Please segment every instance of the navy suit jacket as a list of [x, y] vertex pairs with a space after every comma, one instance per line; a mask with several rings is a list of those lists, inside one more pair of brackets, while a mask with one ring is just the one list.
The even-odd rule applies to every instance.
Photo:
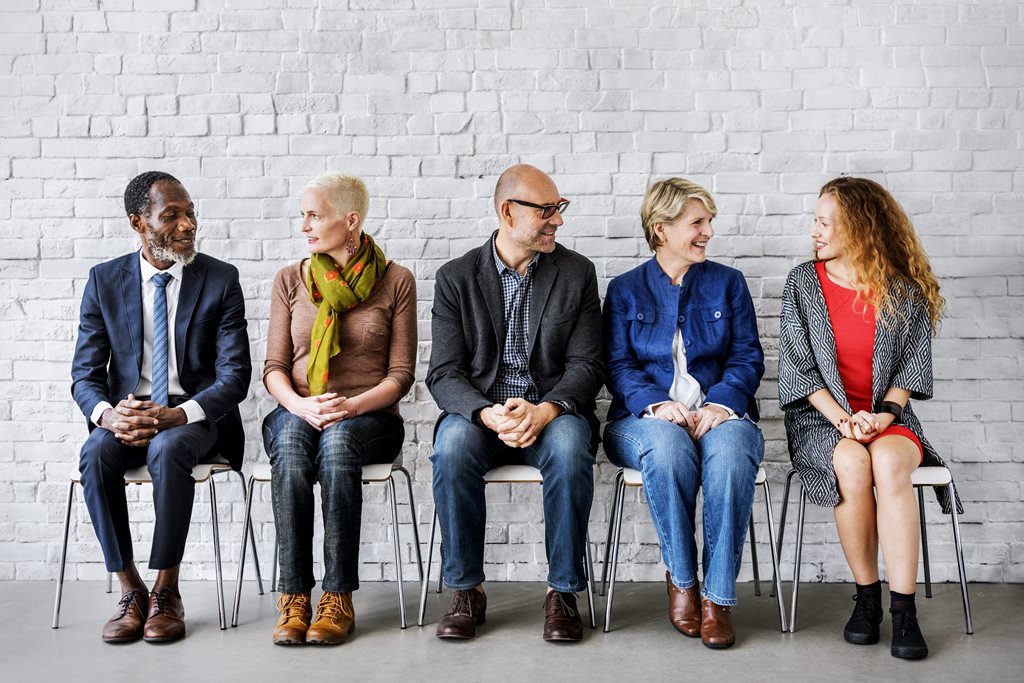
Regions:
[[[201, 406], [208, 420], [218, 422], [218, 448], [234, 469], [240, 469], [244, 452], [244, 431], [237, 406], [247, 395], [251, 374], [251, 365], [243, 298], [236, 267], [199, 253], [191, 264], [184, 269], [180, 285], [174, 329], [176, 358], [180, 384], [187, 395]], [[72, 368], [72, 395], [87, 419], [99, 402], [106, 401], [115, 406], [137, 387], [140, 378], [144, 340], [140, 256], [135, 252], [98, 265], [91, 269], [82, 300], [79, 330]], [[96, 426], [89, 421], [90, 431]]]

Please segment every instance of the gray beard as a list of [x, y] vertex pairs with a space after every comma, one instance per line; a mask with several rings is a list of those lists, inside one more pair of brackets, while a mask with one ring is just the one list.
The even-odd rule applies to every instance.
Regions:
[[149, 246], [151, 255], [158, 260], [175, 263], [179, 263], [186, 267], [190, 265], [195, 259], [198, 252], [194, 247], [188, 254], [182, 254], [170, 248], [154, 244], [150, 241]]

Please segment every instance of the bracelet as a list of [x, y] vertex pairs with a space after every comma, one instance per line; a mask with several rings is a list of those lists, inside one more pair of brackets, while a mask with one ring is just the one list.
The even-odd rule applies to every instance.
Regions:
[[882, 401], [879, 405], [878, 413], [886, 413], [894, 415], [895, 419], [897, 420], [901, 419], [904, 407], [895, 402], [889, 401]]

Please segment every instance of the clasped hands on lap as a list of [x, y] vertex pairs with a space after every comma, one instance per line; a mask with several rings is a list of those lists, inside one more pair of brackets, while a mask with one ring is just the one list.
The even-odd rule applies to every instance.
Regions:
[[874, 414], [867, 411], [858, 411], [848, 418], [841, 419], [837, 424], [837, 428], [844, 438], [850, 439], [862, 443], [866, 443], [876, 438], [890, 426], [895, 419], [894, 415], [887, 413]]
[[495, 432], [503, 443], [512, 448], [527, 448], [533, 445], [539, 435], [549, 423], [562, 413], [562, 408], [551, 402], [534, 404], [523, 398], [514, 397], [509, 399], [503, 404], [496, 404], [482, 409], [479, 415], [481, 422], [489, 429]]
[[330, 426], [347, 418], [355, 417], [363, 413], [358, 397], [350, 397], [340, 396], [335, 392], [327, 392], [322, 394], [306, 397], [295, 394], [284, 407], [293, 414], [303, 419], [315, 429], [319, 431], [323, 431]]
[[138, 400], [130, 393], [127, 398], [123, 399], [113, 408], [109, 408], [102, 413], [98, 425], [112, 432], [116, 438], [127, 446], [138, 447], [146, 446], [159, 433], [187, 423], [187, 416], [181, 408], [167, 407], [151, 401]]
[[730, 418], [729, 412], [722, 407], [714, 404], [707, 404], [694, 411], [689, 410], [683, 402], [671, 401], [657, 405], [653, 412], [653, 416], [676, 424], [684, 429], [694, 441], [697, 441], [713, 428], [721, 424]]

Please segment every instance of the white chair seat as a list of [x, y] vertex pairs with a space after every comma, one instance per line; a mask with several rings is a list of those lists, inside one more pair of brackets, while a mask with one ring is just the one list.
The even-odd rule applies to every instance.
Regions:
[[946, 486], [952, 482], [951, 474], [948, 468], [939, 466], [928, 466], [924, 467], [919, 467], [913, 471], [911, 478], [913, 486]]
[[[361, 480], [364, 483], [377, 482], [385, 482], [390, 479], [392, 473], [396, 468], [402, 466], [402, 461], [400, 459], [393, 463], [364, 465], [362, 468]], [[272, 479], [272, 469], [270, 463], [261, 463], [254, 466], [252, 472], [252, 478], [256, 481], [262, 483], [270, 482]]]
[[[623, 478], [623, 482], [626, 486], [635, 487], [643, 486], [642, 475], [640, 471], [630, 468], [622, 468]], [[763, 485], [766, 480], [766, 470], [762, 467], [759, 468], [755, 481], [755, 486]], [[943, 468], [923, 468], [926, 469], [945, 469]]]
[[540, 470], [534, 467], [526, 465], [508, 465], [498, 467], [488, 471], [484, 477], [485, 483], [532, 483], [543, 484], [543, 479]]

